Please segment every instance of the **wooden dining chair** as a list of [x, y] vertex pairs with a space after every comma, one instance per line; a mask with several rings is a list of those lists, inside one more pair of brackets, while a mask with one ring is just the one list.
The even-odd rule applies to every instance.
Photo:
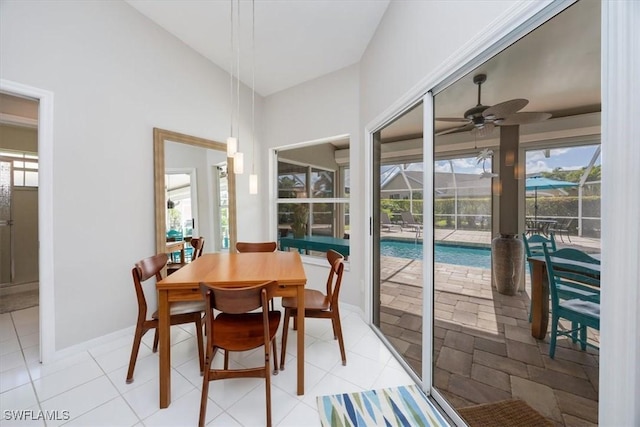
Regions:
[[[277, 250], [277, 243], [272, 241], [268, 242], [236, 242], [236, 248], [237, 252], [241, 253], [264, 252], [273, 252]], [[274, 310], [274, 302], [275, 301], [271, 300], [271, 309]]]
[[[543, 247], [551, 299], [552, 319], [549, 355], [553, 359], [555, 355], [557, 336], [568, 336], [574, 343], [579, 341], [583, 352], [587, 345], [597, 348], [597, 346], [587, 341], [587, 326], [599, 330], [600, 316], [600, 277], [600, 272], [592, 267], [599, 264], [598, 260], [581, 251], [569, 248], [550, 253], [545, 243]], [[560, 292], [561, 287], [571, 288], [573, 293], [579, 293], [580, 297], [568, 298]], [[571, 321], [571, 330], [561, 330], [558, 323], [561, 318]], [[588, 299], [586, 295], [592, 295]]]
[[[201, 283], [200, 288], [205, 300], [206, 312], [205, 329], [207, 338], [205, 364], [200, 411], [199, 426], [204, 426], [208, 396], [209, 382], [222, 379], [255, 377], [266, 379], [266, 425], [271, 427], [271, 398], [270, 361], [273, 360], [275, 375], [278, 371], [277, 363], [276, 334], [280, 323], [281, 315], [280, 311], [269, 310], [268, 302], [272, 299], [279, 286], [276, 280], [260, 284], [239, 288], [219, 287]], [[234, 351], [245, 351], [254, 349], [264, 347], [264, 365], [252, 368], [229, 369], [229, 352]], [[223, 369], [212, 369], [212, 362], [218, 349], [225, 351]]]
[[[204, 239], [202, 236], [198, 238], [191, 238], [190, 244], [193, 248], [191, 258], [189, 262], [193, 261], [202, 255], [204, 246]], [[189, 263], [185, 261], [185, 263], [177, 262], [168, 264], [167, 269], [167, 274], [171, 274], [176, 271], [185, 266], [185, 265]]]
[[[162, 279], [161, 272], [168, 260], [167, 254], [159, 254], [137, 262], [132, 270], [133, 279], [138, 305], [138, 314], [129, 366], [125, 383], [132, 383], [134, 371], [141, 340], [147, 331], [155, 328], [155, 334], [153, 346], [153, 352], [157, 352], [158, 344], [158, 310], [152, 314], [151, 319], [147, 319], [148, 307], [143, 289], [143, 283], [155, 276], [156, 282]], [[174, 325], [190, 323], [195, 323], [201, 373], [204, 366], [202, 329], [202, 316], [205, 307], [203, 301], [186, 301], [184, 302], [173, 302], [170, 306], [170, 324]]]
[[277, 247], [277, 242], [236, 242], [236, 248], [237, 252], [243, 253], [254, 252], [272, 252], [276, 251]]
[[[308, 289], [304, 289], [304, 305], [305, 311], [304, 316], [310, 318], [324, 318], [331, 319], [334, 335], [334, 339], [338, 340], [343, 365], [346, 365], [346, 358], [338, 304], [339, 296], [344, 268], [344, 256], [334, 250], [330, 250], [325, 254], [331, 268], [330, 269], [326, 285], [326, 294], [320, 291]], [[284, 315], [281, 356], [280, 369], [283, 370], [285, 363], [289, 318], [294, 315], [294, 331], [297, 327], [296, 319], [298, 306], [296, 297], [286, 297], [282, 299], [282, 305], [285, 309]]]

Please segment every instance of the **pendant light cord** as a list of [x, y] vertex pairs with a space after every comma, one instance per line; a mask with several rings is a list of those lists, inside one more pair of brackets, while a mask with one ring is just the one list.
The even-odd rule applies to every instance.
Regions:
[[240, 0], [238, 0], [237, 7], [237, 24], [236, 28], [237, 54], [237, 130], [237, 150], [240, 151]]
[[255, 174], [255, 0], [252, 0], [252, 174]]
[[233, 79], [234, 63], [234, 42], [233, 9], [233, 0], [230, 0], [230, 66], [229, 70], [230, 92], [230, 137], [233, 137], [234, 107]]

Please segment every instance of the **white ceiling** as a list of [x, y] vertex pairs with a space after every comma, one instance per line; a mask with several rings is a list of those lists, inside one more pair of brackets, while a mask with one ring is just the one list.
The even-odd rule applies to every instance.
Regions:
[[[263, 96], [271, 94], [359, 62], [388, 5], [389, 0], [255, 0], [255, 91]], [[201, 54], [228, 72], [231, 61], [231, 1], [175, 0], [125, 0], [132, 6]], [[251, 87], [252, 67], [251, 33], [252, 25], [252, 2], [245, 0], [240, 1], [240, 78], [247, 86]]]

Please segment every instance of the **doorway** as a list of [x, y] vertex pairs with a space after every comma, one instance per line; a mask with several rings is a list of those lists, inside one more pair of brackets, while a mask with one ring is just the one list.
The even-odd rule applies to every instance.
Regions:
[[38, 306], [39, 300], [38, 217], [38, 132], [37, 127], [38, 101], [26, 99], [8, 94], [0, 94], [0, 102], [4, 120], [0, 124], [0, 284], [0, 313], [7, 313]]

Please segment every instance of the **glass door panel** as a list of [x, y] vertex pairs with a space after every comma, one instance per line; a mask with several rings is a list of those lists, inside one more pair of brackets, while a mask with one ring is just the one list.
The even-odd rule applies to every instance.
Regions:
[[422, 378], [423, 302], [423, 260], [424, 254], [422, 242], [423, 200], [424, 191], [423, 182], [422, 145], [423, 114], [422, 103], [418, 105], [374, 135], [373, 160], [373, 225], [372, 229], [373, 245], [373, 321], [390, 344], [417, 376]]

